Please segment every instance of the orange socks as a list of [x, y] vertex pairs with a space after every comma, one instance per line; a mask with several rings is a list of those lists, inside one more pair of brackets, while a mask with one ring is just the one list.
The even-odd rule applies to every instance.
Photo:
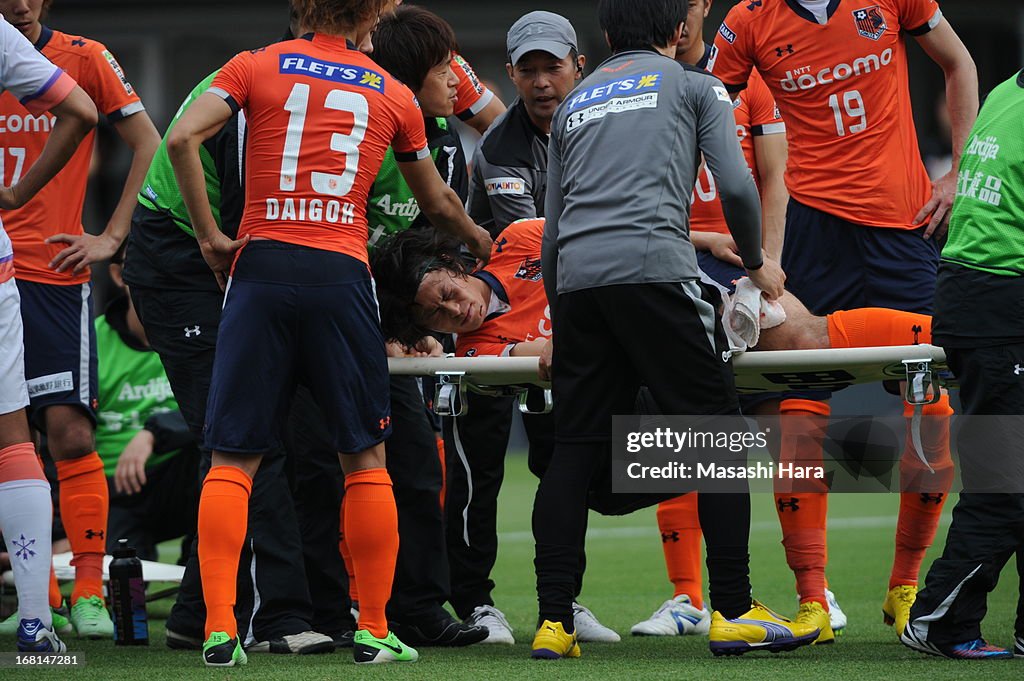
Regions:
[[872, 347], [931, 343], [931, 326], [932, 320], [930, 316], [883, 308], [861, 308], [852, 310], [838, 311], [827, 316], [828, 332], [831, 348]]
[[917, 585], [921, 565], [927, 550], [933, 542], [944, 504], [954, 476], [953, 464], [950, 455], [949, 424], [953, 411], [950, 406], [948, 395], [943, 395], [937, 403], [923, 407], [921, 423], [921, 443], [924, 454], [935, 473], [930, 472], [916, 452], [911, 438], [910, 421], [914, 408], [905, 404], [904, 415], [907, 419], [908, 427], [905, 446], [900, 465], [901, 497], [896, 535], [895, 556], [889, 584], [889, 589], [901, 585]]
[[[823, 487], [822, 492], [788, 491], [779, 488], [790, 483], [777, 480], [775, 498], [777, 511], [782, 531], [787, 562], [794, 573], [801, 602], [817, 601], [828, 609], [825, 597], [825, 570], [827, 559], [826, 527], [827, 521], [827, 489]], [[780, 462], [793, 462], [801, 466], [821, 465], [822, 459], [822, 448], [830, 410], [828, 403], [799, 399], [787, 399], [782, 402], [780, 408], [781, 447]]]
[[72, 606], [81, 597], [97, 596], [102, 598], [102, 571], [105, 552], [109, 496], [107, 482], [104, 474], [102, 460], [93, 452], [83, 457], [55, 462], [59, 483], [59, 501], [61, 515], [74, 556], [72, 563], [76, 569], [76, 577], [71, 599]]
[[60, 590], [59, 583], [56, 577], [54, 569], [51, 563], [48, 597], [50, 607], [56, 609], [60, 608], [63, 603], [63, 596]]
[[663, 548], [668, 577], [674, 586], [674, 597], [684, 594], [689, 596], [692, 604], [698, 608], [703, 608], [702, 588], [701, 533], [697, 505], [697, 493], [690, 493], [660, 503], [657, 508], [657, 520], [663, 544]]
[[441, 479], [442, 483], [440, 495], [440, 504], [442, 512], [443, 512], [445, 506], [446, 492], [446, 457], [443, 438], [439, 433], [436, 437], [437, 448], [441, 469]]
[[225, 632], [232, 638], [237, 637], [237, 625], [234, 613], [238, 564], [247, 529], [248, 504], [252, 488], [252, 480], [245, 472], [235, 466], [213, 466], [204, 480], [199, 504], [198, 527], [198, 554], [204, 598], [207, 610], [205, 638], [217, 631]]
[[399, 543], [397, 512], [390, 478], [385, 468], [358, 470], [345, 475], [344, 536], [351, 554], [358, 589], [360, 608], [359, 628], [367, 630], [374, 636], [380, 638], [387, 635], [388, 627], [385, 608], [390, 597]]
[[352, 560], [351, 553], [345, 538], [344, 529], [345, 505], [348, 498], [346, 494], [342, 499], [339, 529], [339, 550], [342, 556], [348, 578], [348, 588], [350, 600], [354, 603], [358, 603], [359, 599], [358, 587], [356, 581], [354, 567]]

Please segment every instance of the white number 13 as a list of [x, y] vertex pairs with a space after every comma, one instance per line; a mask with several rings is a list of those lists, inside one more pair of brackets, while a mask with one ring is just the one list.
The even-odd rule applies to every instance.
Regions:
[[859, 118], [859, 122], [851, 123], [848, 127], [844, 126], [843, 110], [841, 110], [838, 95], [834, 94], [830, 96], [828, 103], [834, 114], [837, 132], [839, 136], [851, 135], [865, 130], [867, 126], [866, 109], [860, 91], [854, 90], [843, 93], [842, 100], [842, 105], [846, 115], [851, 118]]
[[[345, 168], [341, 175], [313, 171], [310, 178], [312, 187], [317, 193], [336, 197], [346, 196], [352, 189], [359, 168], [359, 146], [365, 137], [369, 116], [369, 106], [365, 97], [360, 94], [343, 90], [331, 90], [326, 97], [324, 108], [353, 114], [352, 130], [348, 134], [332, 133], [329, 149], [345, 156]], [[281, 164], [280, 191], [294, 191], [296, 187], [299, 157], [307, 112], [310, 89], [308, 84], [296, 83], [293, 88], [283, 108], [290, 113]]]

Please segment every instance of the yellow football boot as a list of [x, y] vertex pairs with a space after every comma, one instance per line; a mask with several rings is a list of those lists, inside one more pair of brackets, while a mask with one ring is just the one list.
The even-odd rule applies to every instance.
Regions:
[[790, 621], [774, 612], [755, 600], [750, 610], [734, 619], [727, 619], [717, 611], [713, 613], [709, 636], [711, 652], [715, 655], [739, 655], [755, 650], [767, 650], [771, 652], [788, 651], [814, 642], [820, 634], [820, 629], [810, 624]]
[[819, 629], [819, 634], [817, 638], [814, 642], [815, 645], [831, 644], [835, 642], [835, 635], [830, 623], [830, 615], [824, 608], [821, 603], [814, 601], [799, 604], [799, 609], [794, 622], [798, 624], [802, 624]]
[[566, 633], [561, 622], [553, 622], [549, 620], [545, 620], [538, 629], [533, 640], [531, 658], [536, 659], [548, 659], [577, 658], [581, 656], [581, 650], [577, 640], [576, 633]]
[[902, 634], [909, 620], [910, 610], [916, 599], [917, 585], [899, 585], [889, 590], [882, 607], [883, 619], [884, 623], [895, 627], [897, 637]]

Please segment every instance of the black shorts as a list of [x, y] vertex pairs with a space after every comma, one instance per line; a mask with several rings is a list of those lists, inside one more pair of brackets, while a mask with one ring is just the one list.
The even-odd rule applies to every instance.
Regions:
[[553, 389], [555, 397], [556, 440], [566, 442], [594, 442], [611, 440], [612, 416], [633, 414], [639, 388], [646, 385], [663, 415], [739, 414], [739, 408], [726, 339], [717, 310], [720, 303], [718, 293], [695, 281], [621, 285], [582, 290], [558, 295], [553, 322], [555, 331]]
[[279, 430], [298, 381], [309, 387], [326, 419], [333, 447], [340, 453], [358, 453], [383, 441], [390, 433], [389, 375], [372, 279], [366, 264], [347, 255], [272, 241], [257, 241], [248, 245], [239, 257], [227, 291], [221, 320], [206, 418], [205, 446], [213, 450], [243, 454], [262, 454], [280, 445]]

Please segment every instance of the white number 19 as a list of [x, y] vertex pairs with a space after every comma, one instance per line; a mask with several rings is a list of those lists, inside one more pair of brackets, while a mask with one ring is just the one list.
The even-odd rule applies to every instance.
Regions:
[[838, 96], [834, 94], [830, 96], [828, 103], [834, 114], [837, 132], [839, 136], [851, 135], [865, 130], [867, 126], [867, 121], [864, 101], [859, 91], [855, 90], [843, 93], [842, 105], [846, 115], [851, 118], [859, 118], [859, 122], [851, 123], [848, 127], [844, 126], [843, 110], [841, 109]]

